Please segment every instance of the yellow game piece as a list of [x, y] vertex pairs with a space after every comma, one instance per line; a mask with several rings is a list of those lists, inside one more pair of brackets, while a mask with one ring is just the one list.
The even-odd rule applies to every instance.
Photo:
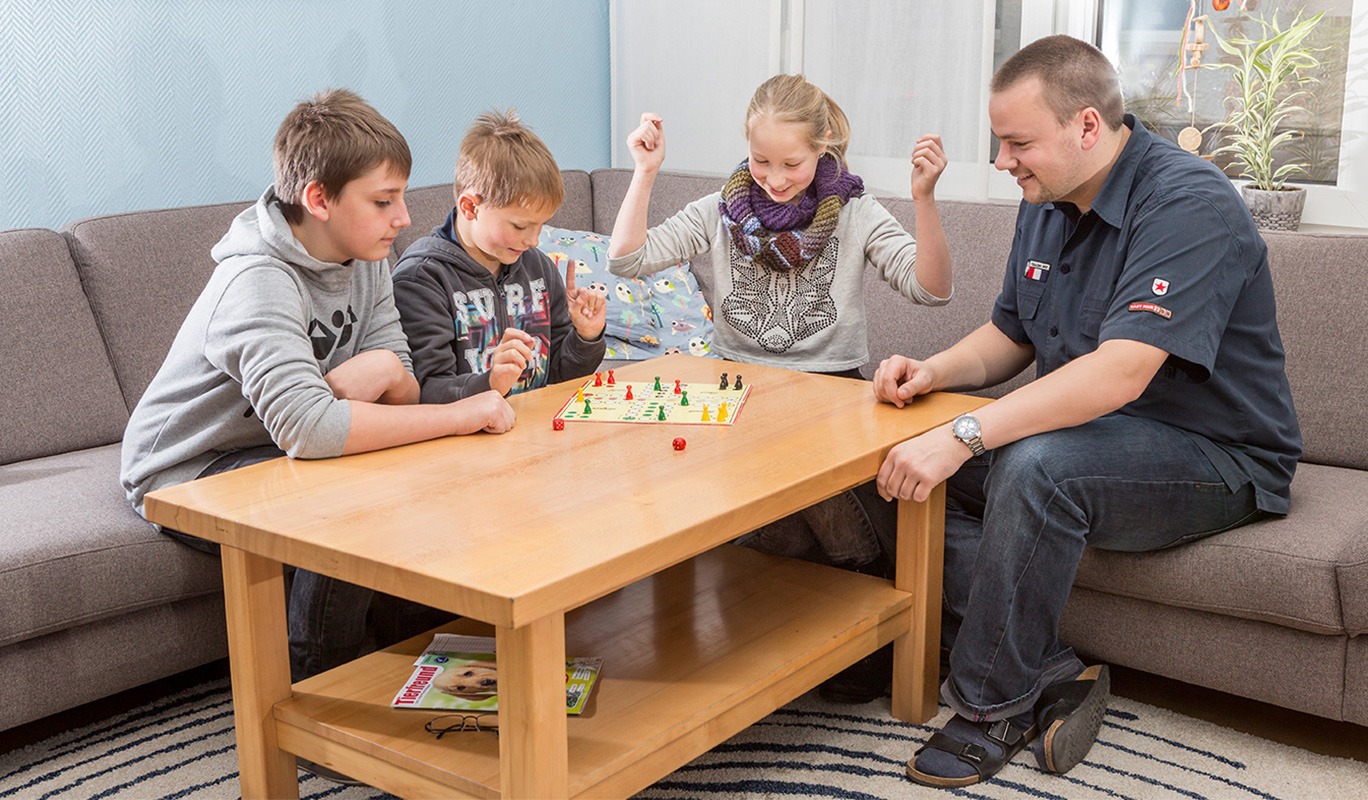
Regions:
[[701, 417], [702, 421], [710, 421], [711, 419], [709, 412], [709, 407], [705, 404], [702, 409], [702, 415]]
[[726, 421], [727, 415], [727, 406], [725, 402], [721, 402], [719, 406], [717, 417], [717, 421], [722, 422]]
[[584, 402], [584, 397], [583, 388], [577, 389], [576, 402]]

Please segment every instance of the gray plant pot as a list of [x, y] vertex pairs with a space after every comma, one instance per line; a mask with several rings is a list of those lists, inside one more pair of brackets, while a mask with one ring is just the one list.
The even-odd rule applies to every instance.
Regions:
[[1298, 229], [1303, 211], [1306, 195], [1305, 190], [1299, 187], [1290, 187], [1276, 191], [1270, 191], [1254, 188], [1248, 185], [1242, 185], [1240, 191], [1259, 229], [1294, 231]]

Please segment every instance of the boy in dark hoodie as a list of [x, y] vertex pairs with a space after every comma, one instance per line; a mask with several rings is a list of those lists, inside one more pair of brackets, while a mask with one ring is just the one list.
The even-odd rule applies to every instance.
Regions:
[[[420, 391], [394, 303], [387, 258], [396, 233], [411, 224], [403, 197], [412, 161], [406, 141], [391, 123], [354, 93], [335, 89], [298, 105], [282, 122], [274, 143], [275, 182], [253, 206], [243, 211], [211, 253], [218, 265], [181, 327], [164, 362], [133, 411], [123, 439], [121, 482], [133, 506], [141, 515], [146, 492], [284, 455], [307, 459], [340, 456], [451, 435], [509, 430], [514, 412], [500, 393], [488, 392], [442, 406], [418, 405]], [[361, 655], [373, 591], [299, 569], [292, 580], [288, 614], [291, 673], [296, 681]], [[217, 554], [217, 544], [168, 529], [163, 532], [195, 548]]]
[[511, 112], [490, 112], [478, 117], [461, 143], [453, 189], [456, 203], [444, 223], [406, 249], [393, 274], [395, 300], [410, 345], [423, 403], [446, 403], [493, 389], [502, 396], [588, 375], [600, 364], [605, 352], [606, 305], [603, 296], [575, 285], [574, 263], [567, 264], [564, 284], [550, 259], [536, 248], [542, 227], [558, 209], [565, 195], [559, 169], [546, 145]]

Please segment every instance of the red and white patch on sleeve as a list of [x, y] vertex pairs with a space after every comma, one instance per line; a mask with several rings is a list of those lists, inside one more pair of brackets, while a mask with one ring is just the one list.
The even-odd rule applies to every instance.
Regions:
[[1154, 278], [1152, 282], [1152, 286], [1151, 288], [1154, 295], [1159, 296], [1165, 295], [1169, 289], [1170, 285], [1169, 281], [1162, 278]]
[[1146, 302], [1134, 302], [1128, 305], [1128, 311], [1135, 312], [1149, 312], [1157, 315], [1165, 319], [1170, 319], [1173, 313], [1168, 309], [1154, 303]]

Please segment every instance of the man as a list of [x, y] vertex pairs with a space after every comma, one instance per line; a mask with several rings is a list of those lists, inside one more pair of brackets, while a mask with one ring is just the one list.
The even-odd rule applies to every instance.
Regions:
[[921, 500], [948, 478], [943, 639], [952, 650], [942, 696], [956, 714], [907, 764], [910, 779], [928, 785], [954, 788], [986, 780], [1029, 743], [1042, 769], [1063, 774], [1084, 758], [1096, 736], [1109, 696], [1106, 665], [1087, 668], [1057, 639], [1060, 616], [1085, 546], [1134, 552], [1164, 548], [1288, 511], [1289, 484], [1302, 446], [1286, 376], [1264, 243], [1230, 182], [1218, 169], [1150, 133], [1124, 112], [1116, 72], [1098, 49], [1065, 35], [1035, 41], [1006, 62], [991, 79], [990, 119], [1001, 148], [994, 166], [1015, 176], [1024, 196], [1004, 284], [988, 323], [924, 362], [896, 355], [881, 364], [875, 376], [876, 397], [900, 407], [927, 391], [976, 389], [1006, 381], [1034, 361], [1037, 379], [969, 415], [894, 447], [882, 466], [877, 481], [882, 496]]

